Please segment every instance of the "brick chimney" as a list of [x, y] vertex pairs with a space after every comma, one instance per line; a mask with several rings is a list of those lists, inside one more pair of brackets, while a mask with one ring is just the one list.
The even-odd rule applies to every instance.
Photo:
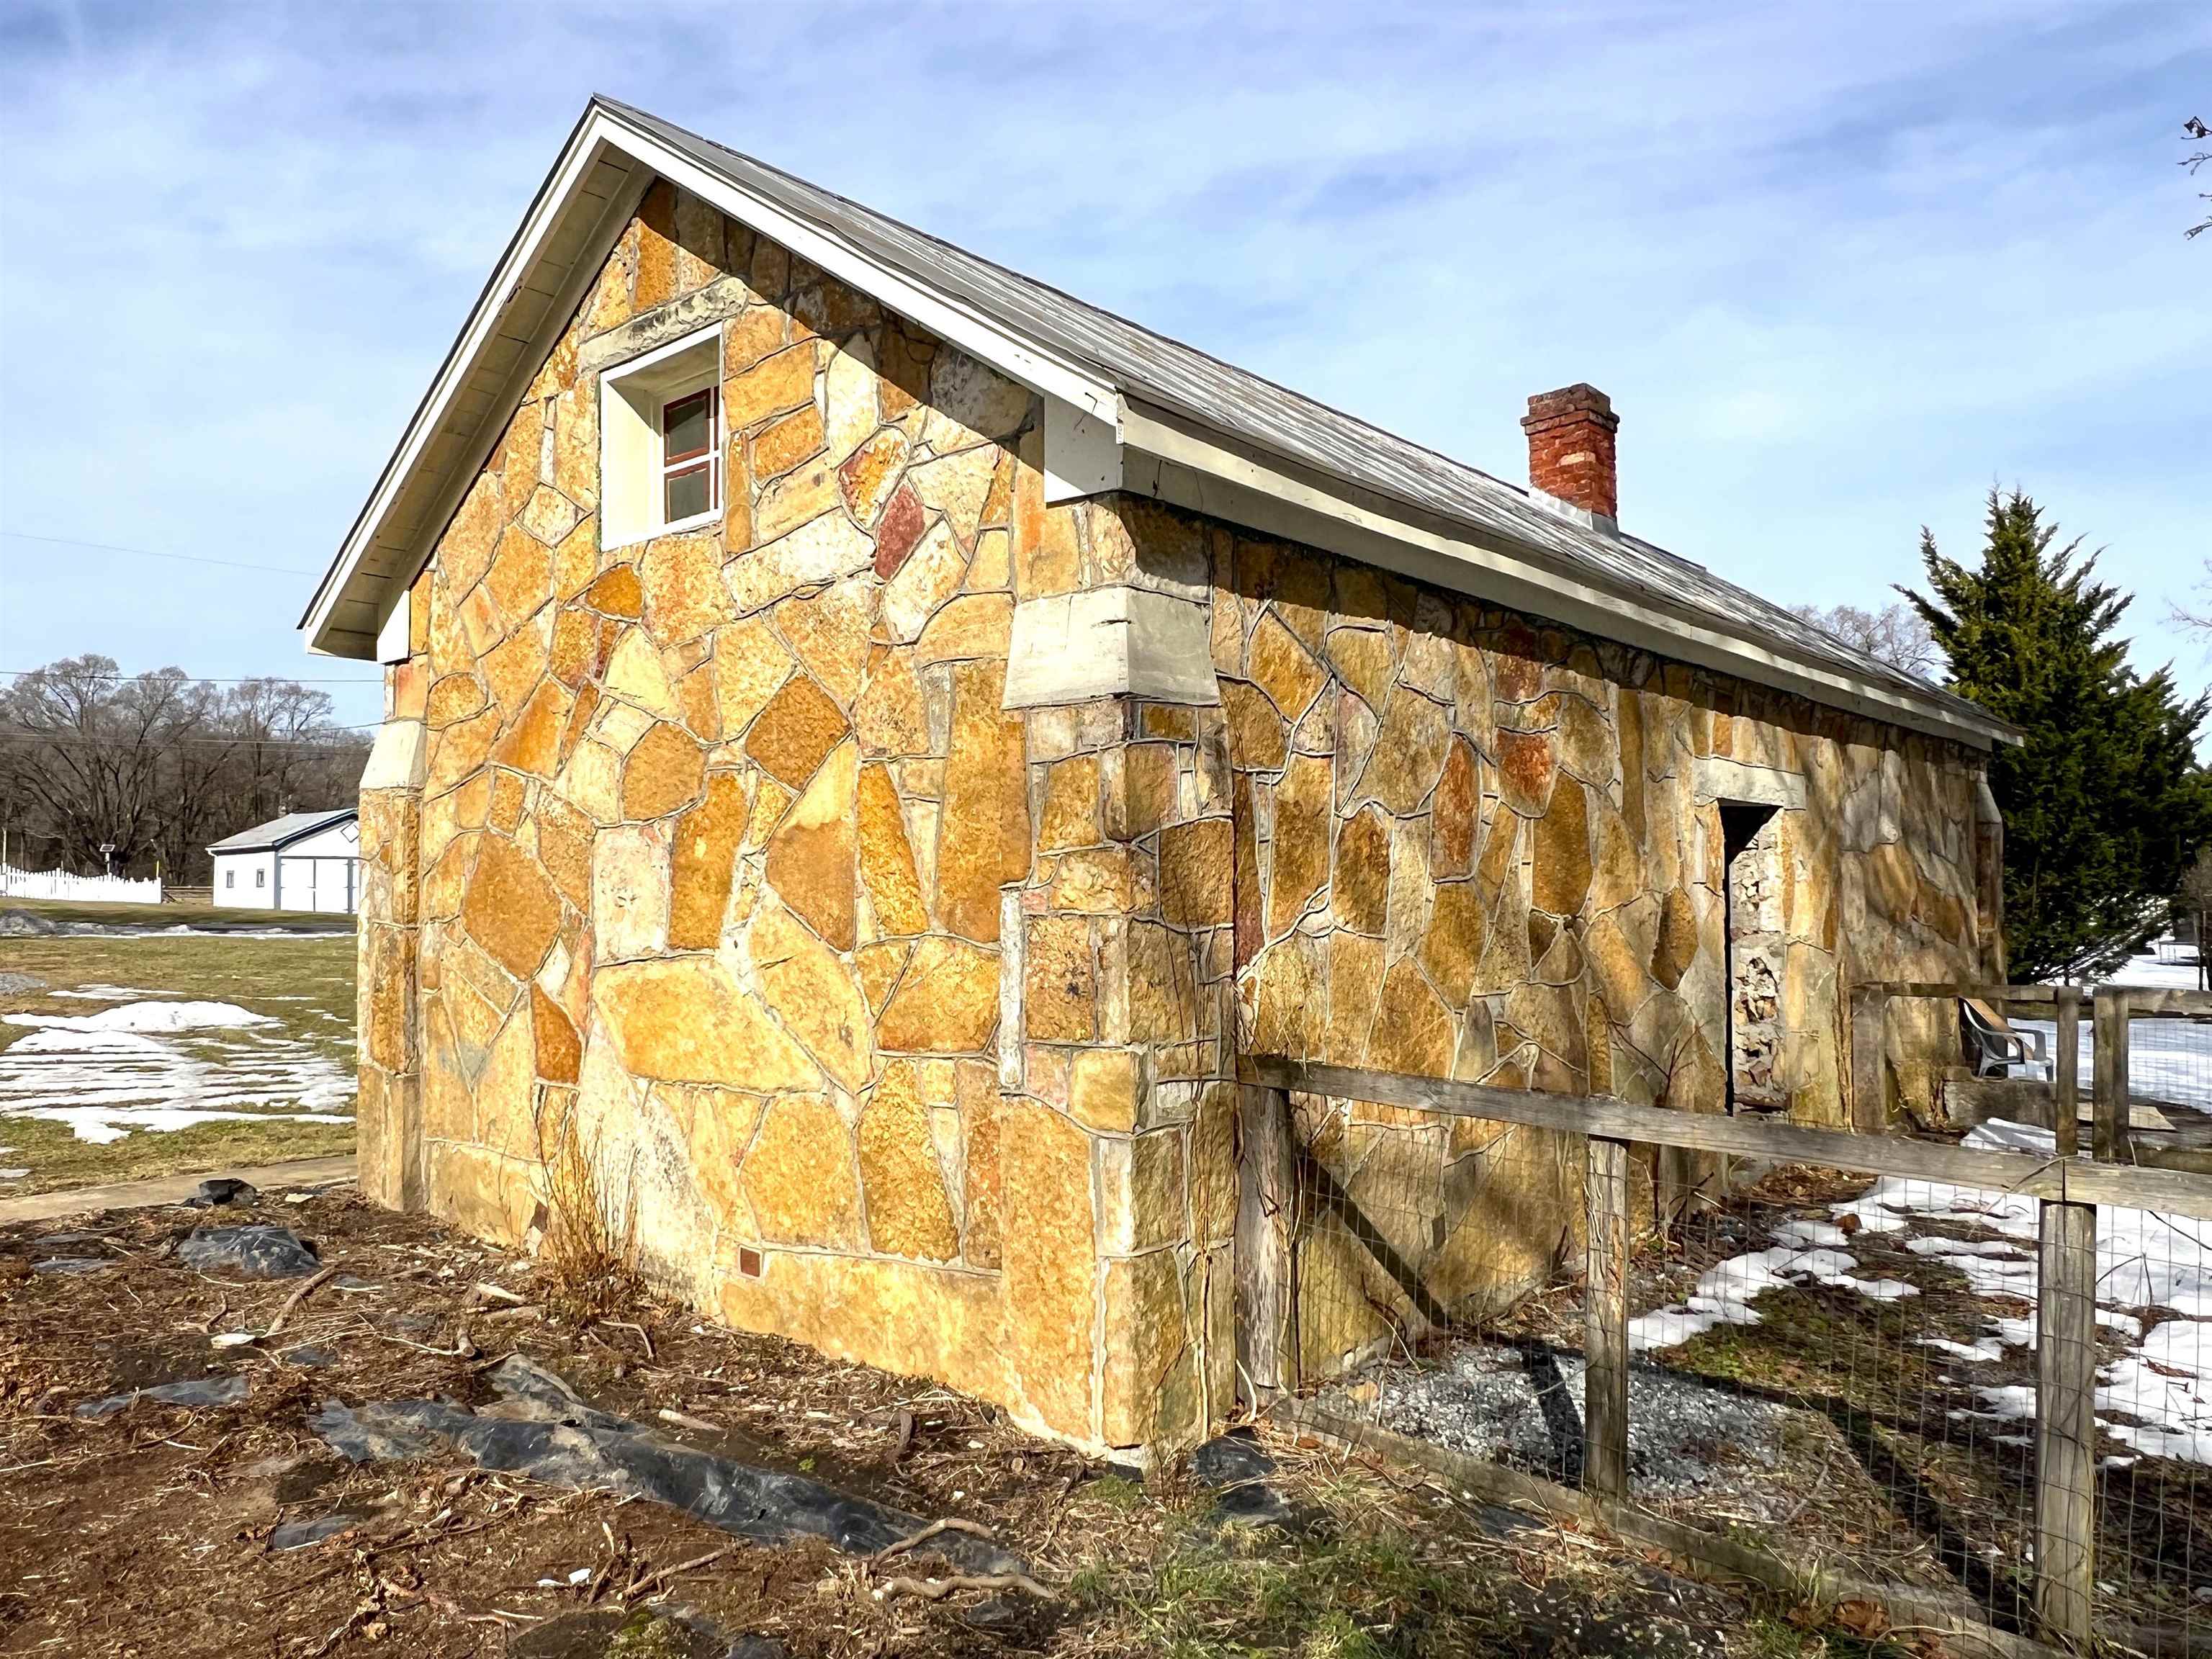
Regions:
[[1522, 421], [1529, 444], [1529, 480], [1532, 487], [1571, 506], [1609, 521], [1618, 518], [1615, 435], [1620, 422], [1607, 395], [1584, 382], [1529, 398], [1528, 416]]

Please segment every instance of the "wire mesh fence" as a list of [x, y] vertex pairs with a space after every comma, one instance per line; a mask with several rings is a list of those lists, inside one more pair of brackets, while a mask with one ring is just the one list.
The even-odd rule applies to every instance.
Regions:
[[[1610, 1366], [1589, 1364], [1592, 1320], [1591, 1217], [1620, 1216], [1631, 1242], [1619, 1294], [1626, 1300], [1626, 1497], [1643, 1510], [1701, 1528], [1754, 1538], [1794, 1562], [1855, 1581], [1940, 1593], [1999, 1629], [2046, 1633], [2084, 1626], [2063, 1598], [2079, 1595], [2100, 1638], [2159, 1652], [2212, 1650], [2212, 1223], [2112, 1206], [2051, 1204], [2015, 1193], [1797, 1164], [1773, 1166], [1676, 1147], [1632, 1145], [1610, 1192], [1594, 1203], [1581, 1135], [1300, 1094], [1291, 1098], [1297, 1196], [1289, 1249], [1296, 1383], [1323, 1409], [1569, 1486], [1588, 1484]], [[1994, 1120], [1969, 1131], [1967, 1143], [2048, 1152], [2049, 1127]]]

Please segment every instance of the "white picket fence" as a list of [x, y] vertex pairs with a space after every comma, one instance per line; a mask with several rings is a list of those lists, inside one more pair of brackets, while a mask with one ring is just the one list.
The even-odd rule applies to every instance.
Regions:
[[158, 878], [141, 880], [107, 877], [83, 877], [64, 872], [28, 872], [0, 864], [0, 897], [158, 904], [162, 902], [162, 886]]

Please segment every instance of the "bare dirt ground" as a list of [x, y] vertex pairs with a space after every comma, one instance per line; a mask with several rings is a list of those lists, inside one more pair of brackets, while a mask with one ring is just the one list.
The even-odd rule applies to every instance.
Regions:
[[[297, 1202], [267, 1194], [251, 1211], [160, 1208], [0, 1228], [0, 1653], [85, 1656], [387, 1656], [803, 1659], [900, 1655], [1754, 1655], [1868, 1653], [1811, 1608], [1783, 1609], [1689, 1577], [1673, 1562], [1540, 1520], [1474, 1504], [1428, 1479], [1264, 1435], [1274, 1466], [1251, 1525], [1185, 1463], [1139, 1478], [1020, 1432], [989, 1407], [933, 1386], [829, 1360], [796, 1345], [726, 1331], [650, 1298], [585, 1328], [548, 1321], [538, 1267], [336, 1188]], [[811, 1538], [746, 1542], [672, 1506], [609, 1491], [576, 1491], [484, 1467], [453, 1443], [415, 1462], [347, 1462], [308, 1424], [325, 1404], [441, 1400], [497, 1414], [491, 1377], [514, 1352], [557, 1375], [594, 1407], [635, 1420], [666, 1442], [813, 1480], [922, 1519], [956, 1518], [984, 1528], [1045, 1591], [957, 1589], [931, 1599], [953, 1571], [931, 1540], [882, 1561]], [[258, 1281], [184, 1266], [175, 1247], [196, 1225], [277, 1222], [311, 1240], [335, 1276]], [[80, 1415], [84, 1403], [185, 1382], [240, 1393], [243, 1397], [210, 1407], [138, 1398], [102, 1416]]]

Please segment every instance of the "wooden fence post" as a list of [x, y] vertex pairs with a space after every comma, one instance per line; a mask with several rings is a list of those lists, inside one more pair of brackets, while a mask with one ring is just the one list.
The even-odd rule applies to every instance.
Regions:
[[1621, 1140], [1591, 1136], [1587, 1152], [1588, 1268], [1585, 1303], [1585, 1386], [1583, 1486], [1592, 1495], [1616, 1500], [1627, 1497], [1629, 1402], [1627, 1264], [1630, 1239], [1629, 1144]]
[[1887, 1128], [1887, 1109], [1884, 1094], [1884, 1045], [1887, 993], [1881, 985], [1862, 985], [1854, 989], [1851, 998], [1851, 1025], [1852, 1127], [1862, 1133], [1881, 1133]]
[[2056, 1151], [2059, 1156], [2071, 1158], [2078, 1152], [2079, 1042], [2080, 992], [2074, 985], [2055, 987], [2055, 1026], [2053, 1061], [2054, 1130]]
[[1291, 1286], [1291, 1231], [1294, 1222], [1296, 1194], [1288, 1094], [1280, 1089], [1249, 1085], [1239, 1088], [1237, 1163], [1240, 1194], [1234, 1248], [1239, 1394], [1248, 1407], [1257, 1411], [1281, 1391], [1296, 1386], [1296, 1336]]
[[2133, 1163], [2129, 1126], [2130, 1092], [2128, 991], [2105, 986], [2094, 993], [2094, 1118], [2093, 1128], [2093, 1155], [2100, 1163]]
[[2089, 1650], [2095, 1558], [2096, 1211], [2093, 1205], [2045, 1200], [2040, 1211], [2035, 1522], [2035, 1599], [2037, 1615], [2048, 1634]]

